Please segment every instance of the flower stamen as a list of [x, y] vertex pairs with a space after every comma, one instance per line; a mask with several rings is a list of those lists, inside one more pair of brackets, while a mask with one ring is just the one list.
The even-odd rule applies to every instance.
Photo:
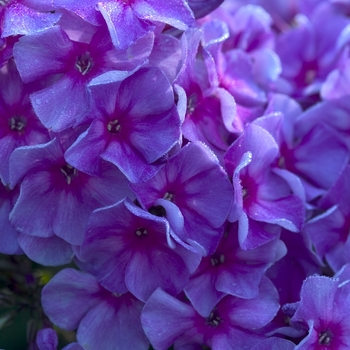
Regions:
[[144, 228], [138, 228], [135, 232], [135, 234], [139, 237], [144, 236], [148, 234], [148, 231]]
[[18, 133], [23, 133], [24, 130], [27, 124], [26, 119], [21, 116], [13, 116], [9, 121], [9, 125], [10, 129], [14, 131], [14, 130], [20, 132]]
[[121, 128], [121, 126], [118, 119], [111, 121], [107, 124], [107, 129], [110, 133], [115, 134], [119, 133]]
[[329, 345], [333, 337], [333, 335], [331, 331], [327, 330], [322, 332], [319, 334], [319, 344], [322, 345]]
[[68, 164], [67, 164], [60, 168], [61, 173], [65, 176], [67, 184], [70, 185], [72, 181], [73, 178], [77, 176], [78, 171], [75, 168]]
[[219, 315], [215, 308], [210, 314], [208, 318], [207, 317], [206, 322], [209, 326], [213, 327], [217, 327], [222, 321], [221, 317]]
[[82, 75], [86, 75], [91, 69], [93, 66], [93, 61], [90, 55], [90, 52], [87, 52], [77, 57], [75, 65], [75, 67]]

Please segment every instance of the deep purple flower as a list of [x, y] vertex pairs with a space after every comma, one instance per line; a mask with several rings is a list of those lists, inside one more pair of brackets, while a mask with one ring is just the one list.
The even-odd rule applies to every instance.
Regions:
[[168, 219], [173, 236], [188, 244], [203, 255], [212, 254], [216, 248], [223, 232], [223, 226], [231, 206], [233, 195], [232, 187], [225, 172], [214, 155], [206, 146], [199, 142], [194, 142], [183, 147], [177, 155], [170, 159], [153, 178], [144, 183], [139, 183], [131, 185], [140, 203], [151, 212], [164, 216]]
[[119, 295], [111, 293], [100, 286], [92, 275], [69, 268], [61, 271], [43, 288], [42, 295], [42, 303], [45, 313], [54, 324], [63, 329], [68, 330], [73, 330], [77, 329], [77, 341], [87, 349], [94, 350], [102, 349], [109, 350], [121, 349], [119, 350], [148, 350], [149, 343], [141, 327], [140, 316], [143, 305], [143, 303], [134, 298], [130, 293]]
[[259, 296], [253, 299], [241, 299], [231, 296], [227, 296], [219, 302], [212, 311], [204, 317], [200, 316], [190, 304], [181, 301], [172, 297], [160, 289], [156, 290], [147, 302], [142, 312], [141, 319], [144, 330], [152, 345], [157, 350], [167, 350], [174, 342], [174, 349], [181, 349], [197, 345], [205, 345], [214, 350], [237, 350], [250, 349], [264, 338], [252, 332], [263, 327], [275, 316], [279, 307], [277, 293], [271, 282], [267, 279], [261, 280]]
[[[96, 165], [101, 158], [112, 163], [118, 167], [130, 181], [135, 182], [148, 179], [155, 174], [162, 162], [161, 158], [180, 140], [180, 120], [174, 102], [173, 90], [163, 73], [158, 68], [144, 68], [121, 82], [111, 82], [107, 84], [90, 86], [91, 93], [94, 104], [94, 119], [86, 132], [82, 134], [67, 152], [66, 156], [68, 161], [74, 166], [83, 171], [94, 174], [96, 173]], [[89, 153], [89, 157], [84, 156]]]
[[[115, 49], [105, 27], [100, 27], [92, 37], [89, 43], [72, 41], [59, 25], [44, 31], [22, 37], [14, 48], [14, 57], [23, 82], [41, 81], [43, 78], [52, 80], [51, 85], [31, 95], [31, 102], [36, 113], [43, 124], [54, 131], [60, 131], [80, 124], [92, 118], [90, 107], [90, 99], [87, 87], [91, 80], [104, 73], [112, 71], [124, 71], [125, 75], [144, 63], [149, 54], [153, 44], [153, 36], [147, 36], [136, 43], [128, 51]], [[83, 24], [90, 31], [91, 25]], [[134, 57], [130, 61], [130, 56]]]
[[189, 282], [184, 291], [198, 313], [204, 316], [208, 314], [221, 299], [227, 294], [246, 299], [256, 298], [259, 293], [259, 284], [264, 275], [265, 271], [275, 262], [283, 257], [286, 253], [286, 248], [282, 241], [276, 240], [267, 243], [255, 249], [246, 251], [239, 248], [237, 236], [238, 229], [237, 222], [227, 228], [215, 253], [208, 257], [204, 257], [200, 265], [196, 271], [191, 277]]
[[189, 251], [174, 242], [170, 235], [170, 229], [167, 220], [153, 215], [136, 206], [128, 199], [111, 206], [94, 211], [89, 220], [86, 236], [78, 257], [83, 261], [83, 265], [98, 278], [99, 283], [109, 290], [115, 293], [124, 293], [129, 291], [142, 301], [146, 301], [158, 286], [173, 295], [179, 294], [188, 282], [190, 272], [194, 272], [200, 261], [200, 255]]
[[18, 148], [12, 154], [10, 164], [11, 182], [12, 186], [22, 179], [20, 196], [11, 214], [11, 222], [20, 232], [37, 237], [51, 237], [55, 234], [69, 243], [78, 245], [82, 243], [88, 217], [94, 209], [109, 205], [127, 196], [134, 197], [128, 188], [126, 178], [111, 164], [104, 162], [100, 163], [99, 176], [91, 176], [79, 171], [65, 161], [64, 152], [67, 145], [64, 145], [66, 135], [62, 134], [46, 144], [35, 146], [26, 146]]

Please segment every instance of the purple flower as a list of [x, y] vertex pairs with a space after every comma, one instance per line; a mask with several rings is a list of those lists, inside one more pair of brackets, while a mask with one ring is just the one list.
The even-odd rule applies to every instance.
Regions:
[[46, 238], [56, 235], [71, 244], [80, 245], [83, 241], [83, 237], [88, 217], [94, 209], [112, 204], [124, 197], [133, 196], [128, 188], [126, 179], [112, 164], [101, 162], [98, 176], [91, 176], [79, 171], [66, 162], [64, 155], [65, 147], [64, 143], [66, 134], [59, 137], [45, 144], [36, 146], [26, 146], [15, 149], [11, 157], [10, 166], [11, 182], [12, 186], [22, 179], [20, 196], [10, 216], [12, 224], [21, 232], [33, 236]]
[[1, 95], [0, 104], [0, 179], [5, 183], [9, 183], [9, 159], [12, 152], [18, 147], [28, 145], [32, 145], [49, 142], [49, 136], [47, 131], [36, 116], [30, 103], [29, 95], [33, 90], [33, 86], [23, 84], [17, 70], [14, 61], [10, 60], [0, 71], [0, 91]]
[[[34, 34], [22, 37], [14, 48], [14, 57], [23, 82], [39, 81], [45, 79], [51, 82], [49, 86], [31, 95], [31, 102], [36, 113], [43, 124], [54, 131], [60, 131], [83, 123], [91, 118], [90, 99], [87, 86], [93, 78], [110, 71], [132, 71], [144, 62], [148, 56], [153, 44], [153, 36], [148, 36], [133, 45], [128, 52], [124, 50], [117, 50], [113, 46], [106, 28], [100, 27], [92, 37], [89, 43], [72, 41], [60, 25]], [[91, 30], [90, 25], [84, 24], [87, 30]], [[130, 56], [135, 56], [131, 61]]]
[[124, 350], [136, 349], [134, 350], [148, 350], [149, 343], [141, 327], [140, 316], [143, 303], [137, 300], [129, 293], [121, 295], [114, 294], [106, 290], [100, 286], [92, 275], [69, 268], [62, 270], [43, 288], [42, 295], [42, 303], [45, 313], [54, 324], [63, 329], [68, 330], [73, 330], [77, 329], [77, 341], [87, 349]]
[[[210, 40], [202, 31], [198, 30], [189, 30], [184, 33], [181, 39], [182, 45], [182, 65], [178, 74], [174, 82], [174, 85], [179, 97], [179, 107], [181, 119], [184, 119], [182, 126], [182, 130], [184, 137], [190, 141], [201, 141], [207, 144], [218, 157], [221, 161], [225, 150], [229, 147], [230, 133], [235, 130], [233, 125], [236, 114], [236, 107], [234, 99], [229, 92], [219, 86], [218, 78], [213, 58], [207, 50], [199, 45], [201, 40]], [[201, 51], [203, 59], [197, 57]], [[186, 105], [186, 108], [180, 108], [181, 104]]]
[[[120, 1], [122, 0], [112, 1], [108, 0], [99, 2], [92, 0], [81, 2], [77, 2], [73, 0], [54, 0], [53, 3], [58, 8], [62, 7], [71, 11], [86, 20], [94, 24], [101, 24], [101, 13], [107, 25], [114, 45], [118, 48], [124, 49], [131, 45], [151, 31], [155, 28], [155, 22], [159, 22], [168, 24], [181, 30], [185, 30], [189, 26], [194, 24], [194, 17], [186, 1], [182, 0], [169, 0], [165, 2], [160, 2], [156, 0], [134, 0]], [[100, 12], [96, 11], [96, 5]]]
[[142, 311], [141, 320], [144, 330], [152, 345], [157, 350], [165, 350], [173, 344], [175, 349], [181, 349], [187, 346], [202, 345], [210, 346], [212, 350], [233, 350], [250, 349], [264, 338], [252, 332], [265, 326], [275, 315], [279, 307], [277, 293], [269, 279], [263, 279], [260, 285], [259, 296], [253, 299], [241, 299], [231, 296], [225, 296], [209, 314], [203, 317], [198, 314], [191, 305], [174, 298], [160, 289], [156, 290], [149, 299]]
[[184, 290], [197, 312], [203, 316], [207, 315], [222, 298], [227, 294], [246, 299], [256, 298], [259, 293], [259, 284], [264, 275], [265, 271], [276, 261], [282, 258], [286, 253], [285, 245], [278, 239], [267, 243], [255, 249], [246, 251], [239, 248], [237, 236], [238, 227], [236, 222], [227, 228], [215, 253], [208, 257], [203, 258], [201, 263], [195, 273], [191, 276], [190, 281]]
[[[163, 73], [158, 68], [144, 68], [121, 82], [112, 82], [108, 84], [90, 86], [91, 93], [94, 104], [94, 119], [86, 132], [82, 134], [76, 142], [71, 146], [66, 155], [68, 162], [79, 169], [92, 174], [96, 173], [98, 161], [101, 158], [112, 163], [118, 167], [130, 181], [135, 182], [148, 179], [155, 174], [162, 162], [160, 158], [166, 154], [180, 139], [180, 120], [176, 110], [172, 88]], [[84, 156], [89, 153], [89, 157]]]
[[316, 349], [345, 350], [350, 347], [350, 315], [349, 311], [350, 307], [349, 299], [350, 287], [349, 280], [339, 284], [339, 280], [321, 276], [311, 276], [306, 279], [302, 287], [300, 297], [300, 301], [296, 306], [296, 310], [291, 320], [292, 324], [304, 326], [308, 330], [308, 334], [295, 349], [301, 350]]
[[269, 133], [258, 125], [251, 124], [245, 131], [229, 148], [225, 156], [225, 165], [229, 175], [233, 177], [233, 184], [235, 191], [235, 201], [229, 219], [231, 221], [239, 220], [239, 244], [244, 249], [253, 249], [275, 238], [280, 233], [280, 227], [293, 231], [299, 231], [304, 223], [304, 207], [302, 199], [292, 194], [290, 188], [285, 180], [272, 171], [272, 166], [279, 153], [278, 145]]
[[305, 231], [310, 238], [314, 246], [316, 252], [321, 259], [325, 259], [333, 270], [337, 271], [345, 264], [350, 262], [348, 251], [350, 244], [350, 238], [349, 234], [350, 224], [350, 206], [348, 200], [350, 193], [349, 179], [350, 177], [350, 168], [348, 165], [344, 170], [335, 184], [319, 202], [318, 205], [323, 212], [309, 220], [305, 226]]
[[23, 0], [19, 1], [9, 0], [2, 0], [0, 4], [0, 24], [1, 22], [0, 34], [1, 38], [18, 35], [26, 35], [40, 31], [51, 27], [58, 21], [61, 16], [61, 14], [54, 11], [50, 0], [44, 0], [37, 1], [33, 0]]
[[188, 281], [190, 273], [196, 269], [200, 261], [201, 256], [187, 250], [173, 241], [170, 235], [169, 223], [163, 218], [159, 218], [136, 206], [129, 200], [125, 200], [114, 205], [96, 210], [90, 217], [84, 242], [78, 256], [89, 271], [96, 275], [99, 283], [109, 290], [115, 293], [124, 293], [129, 291], [142, 301], [146, 301], [159, 286], [174, 296], [183, 290]]
[[166, 165], [152, 178], [146, 182], [131, 185], [140, 203], [151, 212], [167, 218], [169, 222], [173, 238], [188, 243], [188, 247], [197, 250], [203, 255], [212, 254], [216, 248], [223, 232], [223, 226], [231, 206], [233, 195], [232, 188], [225, 172], [219, 164], [217, 159], [207, 147], [198, 141], [184, 146], [177, 155], [170, 159]]
[[[57, 334], [54, 329], [48, 328], [43, 328], [37, 333], [36, 340], [36, 344], [38, 348], [38, 350], [57, 350], [58, 343], [58, 339]], [[63, 347], [62, 350], [84, 350], [84, 348], [79, 344], [75, 342]]]

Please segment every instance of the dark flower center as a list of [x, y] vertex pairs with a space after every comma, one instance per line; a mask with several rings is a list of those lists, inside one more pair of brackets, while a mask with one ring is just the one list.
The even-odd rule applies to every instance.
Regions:
[[142, 228], [138, 228], [135, 232], [136, 236], [140, 237], [148, 235], [148, 233], [147, 229], [140, 227]]
[[14, 131], [18, 131], [19, 133], [23, 133], [26, 126], [27, 122], [25, 118], [21, 116], [14, 116], [9, 119], [9, 125], [10, 129]]
[[162, 206], [154, 206], [150, 207], [148, 211], [152, 214], [159, 217], [165, 217], [166, 215], [166, 211], [164, 207]]
[[225, 256], [222, 254], [218, 255], [213, 255], [210, 260], [211, 261], [211, 265], [214, 266], [220, 265], [224, 263], [225, 261]]
[[83, 75], [87, 74], [91, 69], [93, 67], [94, 63], [90, 55], [90, 52], [85, 52], [85, 53], [77, 57], [75, 64], [75, 68]]
[[65, 165], [60, 168], [61, 173], [64, 175], [64, 176], [68, 185], [70, 185], [72, 181], [73, 178], [77, 176], [78, 171], [75, 168], [68, 164]]
[[210, 314], [208, 318], [206, 320], [206, 324], [207, 324], [212, 327], [217, 327], [222, 321], [222, 320], [218, 313], [216, 309], [214, 309]]
[[333, 333], [329, 330], [328, 330], [321, 332], [319, 335], [319, 344], [322, 345], [328, 345], [330, 344], [333, 337]]
[[121, 126], [118, 120], [116, 119], [117, 120], [110, 121], [107, 125], [107, 129], [110, 133], [115, 134], [119, 133], [121, 128]]

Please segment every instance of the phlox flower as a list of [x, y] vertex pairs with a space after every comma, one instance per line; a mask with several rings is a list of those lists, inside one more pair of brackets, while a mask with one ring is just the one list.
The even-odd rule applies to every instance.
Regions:
[[311, 240], [316, 252], [321, 259], [325, 259], [330, 266], [334, 271], [338, 271], [343, 265], [350, 262], [350, 258], [348, 253], [350, 244], [350, 238], [349, 234], [350, 224], [350, 206], [348, 200], [350, 193], [349, 178], [350, 180], [350, 168], [348, 165], [341, 174], [338, 180], [320, 200], [318, 206], [322, 212], [309, 220], [305, 226], [304, 230]]
[[56, 8], [64, 8], [74, 13], [93, 24], [101, 24], [102, 16], [107, 25], [114, 45], [118, 48], [124, 49], [131, 45], [144, 36], [153, 31], [157, 22], [165, 23], [181, 30], [185, 30], [189, 26], [194, 24], [194, 19], [193, 14], [185, 0], [169, 0], [165, 2], [160, 2], [157, 0], [111, 0], [101, 1], [89, 0], [84, 2], [72, 0], [54, 0], [53, 3]]
[[7, 64], [0, 69], [0, 92], [1, 96], [0, 101], [0, 178], [5, 184], [10, 182], [9, 175], [9, 159], [12, 152], [18, 147], [28, 145], [32, 145], [49, 142], [49, 134], [45, 128], [38, 119], [34, 112], [29, 99], [29, 94], [34, 91], [33, 85], [24, 85], [19, 75], [15, 64], [13, 60], [9, 60]]
[[200, 262], [201, 256], [187, 250], [173, 241], [170, 235], [170, 229], [167, 220], [157, 217], [138, 207], [129, 200], [123, 200], [111, 206], [99, 209], [93, 212], [88, 222], [86, 235], [78, 256], [84, 267], [95, 275], [102, 286], [115, 293], [124, 293], [129, 291], [142, 301], [146, 301], [153, 292], [159, 287], [174, 295], [182, 291], [188, 281], [190, 272], [194, 272]]
[[199, 315], [194, 309], [191, 304], [183, 302], [171, 296], [160, 289], [156, 290], [149, 299], [142, 310], [141, 319], [143, 328], [153, 347], [157, 350], [167, 350], [173, 343], [175, 350], [188, 348], [193, 349], [196, 345], [208, 346], [213, 350], [247, 350], [262, 341], [263, 337], [255, 334], [253, 330], [257, 330], [265, 326], [275, 315], [279, 307], [277, 293], [271, 282], [267, 279], [263, 279], [260, 284], [258, 297], [248, 300], [230, 296], [224, 298], [204, 317]]
[[[120, 295], [111, 293], [100, 286], [92, 275], [73, 269], [69, 268], [59, 271], [42, 290], [42, 304], [45, 313], [54, 324], [65, 330], [77, 330], [77, 341], [83, 348], [91, 350], [113, 350], [117, 349], [124, 350], [147, 350], [150, 345], [143, 331], [140, 320], [140, 316], [143, 304], [129, 293]], [[67, 349], [77, 349], [73, 347]]]
[[[90, 98], [87, 88], [92, 79], [107, 72], [114, 71], [123, 71], [126, 77], [128, 72], [132, 71], [145, 62], [153, 45], [153, 35], [147, 36], [131, 47], [128, 51], [115, 49], [105, 27], [98, 28], [88, 43], [75, 41], [71, 39], [61, 26], [55, 26], [43, 31], [22, 37], [14, 46], [14, 57], [23, 82], [37, 82], [43, 79], [49, 80], [51, 84], [43, 89], [35, 92], [31, 95], [31, 102], [36, 113], [43, 124], [48, 128], [56, 132], [76, 126], [92, 118], [90, 107]], [[86, 23], [81, 25], [91, 31], [90, 25]], [[130, 61], [130, 56], [134, 57]]]
[[[37, 333], [36, 340], [36, 344], [38, 348], [38, 350], [57, 350], [58, 343], [58, 339], [57, 334], [53, 329], [49, 328], [43, 328]], [[84, 350], [84, 348], [79, 344], [75, 342], [68, 345], [61, 349], [64, 350]]]
[[253, 249], [277, 237], [280, 232], [280, 226], [293, 232], [298, 231], [303, 227], [305, 217], [303, 201], [300, 197], [291, 193], [291, 189], [286, 181], [272, 170], [273, 164], [279, 153], [278, 145], [269, 132], [257, 125], [251, 124], [239, 138], [230, 146], [225, 155], [225, 165], [229, 175], [232, 176], [235, 193], [235, 200], [232, 212], [229, 217], [230, 221], [239, 220], [239, 230], [238, 235], [240, 246], [244, 249]]
[[0, 34], [1, 38], [4, 38], [17, 35], [26, 35], [40, 31], [51, 27], [60, 19], [61, 15], [60, 13], [54, 11], [50, 0], [42, 0], [38, 1], [32, 0], [2, 0], [0, 3]]
[[[101, 158], [117, 166], [131, 182], [136, 182], [148, 179], [156, 173], [163, 162], [162, 158], [180, 139], [180, 120], [174, 102], [173, 91], [164, 74], [158, 68], [143, 68], [121, 82], [116, 81], [105, 84], [98, 84], [90, 86], [91, 94], [94, 105], [94, 119], [89, 127], [66, 152], [67, 161], [77, 168], [91, 174], [96, 173], [98, 163]], [[89, 157], [84, 156], [89, 153]]]
[[88, 217], [94, 209], [114, 203], [124, 197], [133, 196], [127, 185], [125, 177], [112, 165], [105, 162], [100, 164], [99, 176], [90, 176], [76, 169], [66, 162], [64, 155], [66, 145], [65, 135], [60, 134], [48, 143], [36, 146], [24, 146], [16, 149], [12, 155], [10, 169], [12, 186], [21, 180], [20, 195], [16, 204], [10, 215], [12, 223], [17, 230], [27, 235], [46, 238], [56, 235], [71, 244], [78, 245], [82, 243]]
[[269, 242], [253, 250], [243, 250], [239, 247], [237, 235], [238, 229], [236, 222], [227, 227], [217, 249], [214, 254], [203, 258], [198, 268], [191, 277], [189, 282], [184, 290], [187, 296], [198, 313], [202, 315], [207, 315], [222, 298], [227, 294], [246, 299], [254, 298], [258, 296], [260, 282], [264, 275], [266, 270], [275, 262], [282, 258], [286, 253], [286, 248], [283, 242], [277, 239]]
[[[295, 304], [296, 310], [290, 322], [299, 327], [304, 327], [308, 332], [307, 336], [294, 348], [297, 350], [334, 350], [345, 350], [349, 348], [350, 344], [350, 329], [349, 310], [350, 306], [349, 301], [350, 285], [348, 280], [342, 283], [337, 279], [333, 279], [323, 276], [310, 276], [304, 281], [300, 295], [300, 302]], [[291, 308], [293, 305], [287, 305], [286, 308]]]
[[[179, 96], [179, 105], [184, 104], [185, 108], [179, 107], [180, 115], [183, 120], [182, 128], [183, 136], [190, 141], [201, 141], [207, 144], [218, 157], [221, 161], [225, 150], [227, 149], [230, 141], [230, 133], [234, 131], [233, 125], [236, 115], [236, 106], [233, 98], [228, 91], [223, 88], [219, 87], [219, 83], [214, 60], [210, 53], [199, 43], [202, 41], [209, 41], [209, 39], [202, 30], [196, 29], [186, 31], [181, 37], [182, 49], [182, 58], [181, 67], [177, 76], [174, 82], [174, 86]], [[203, 55], [203, 59], [198, 58]]]
[[203, 144], [199, 142], [193, 142], [183, 147], [178, 154], [169, 159], [154, 177], [143, 183], [136, 183], [131, 185], [141, 205], [152, 213], [165, 217], [169, 221], [173, 238], [190, 249], [194, 249], [204, 255], [212, 254], [216, 249], [224, 229], [224, 224], [230, 209], [233, 197], [233, 190], [225, 172], [212, 152]]

